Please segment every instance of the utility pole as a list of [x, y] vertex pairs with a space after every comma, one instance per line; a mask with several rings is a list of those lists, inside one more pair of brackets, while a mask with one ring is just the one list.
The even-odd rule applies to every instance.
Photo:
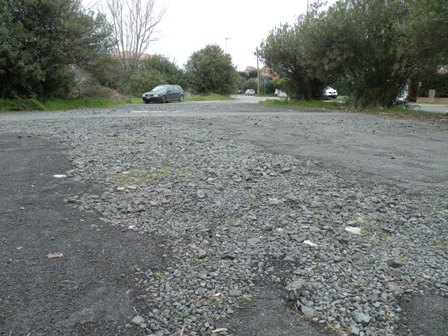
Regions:
[[257, 46], [256, 50], [257, 66], [257, 94], [259, 94], [260, 90], [260, 79], [259, 62], [259, 50]]
[[308, 15], [309, 5], [309, 0], [307, 0], [306, 14], [307, 15]]

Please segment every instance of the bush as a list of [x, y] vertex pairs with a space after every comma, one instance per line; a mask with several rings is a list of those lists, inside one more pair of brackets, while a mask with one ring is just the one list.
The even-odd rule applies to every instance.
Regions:
[[244, 82], [243, 87], [243, 92], [244, 92], [248, 89], [254, 89], [256, 92], [258, 86], [257, 79], [251, 78]]
[[436, 90], [436, 97], [448, 97], [448, 73], [446, 74], [435, 74], [426, 78], [422, 80], [422, 87], [418, 89], [419, 96], [428, 97], [429, 90]]
[[193, 53], [190, 57], [185, 66], [186, 70], [186, 75], [188, 86], [192, 88], [195, 93], [206, 93], [215, 92], [222, 95], [228, 95], [234, 92], [238, 82], [238, 74], [233, 66], [231, 56], [227, 54], [217, 45], [207, 45], [206, 47]]
[[115, 90], [108, 87], [103, 86], [99, 85], [95, 85], [88, 88], [90, 89], [85, 91], [83, 97], [93, 97], [100, 98], [115, 99], [119, 99], [123, 96]]
[[136, 69], [130, 76], [123, 84], [121, 91], [128, 95], [141, 96], [145, 92], [149, 91], [156, 86], [162, 84], [168, 84], [162, 74], [158, 70], [150, 69], [146, 69], [142, 70]]
[[33, 98], [29, 99], [22, 99], [10, 100], [8, 99], [4, 100], [0, 100], [0, 111], [24, 111], [39, 110], [43, 110], [45, 109], [42, 103], [41, 103], [37, 100]]

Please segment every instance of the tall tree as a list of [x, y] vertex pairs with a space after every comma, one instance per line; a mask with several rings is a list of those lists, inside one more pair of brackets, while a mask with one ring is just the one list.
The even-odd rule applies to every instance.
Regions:
[[212, 92], [226, 95], [234, 92], [238, 74], [234, 66], [233, 67], [231, 56], [227, 54], [217, 45], [207, 45], [206, 47], [192, 54], [185, 66], [186, 70], [186, 74], [189, 84], [193, 90], [199, 93], [210, 93]]
[[166, 57], [162, 55], [153, 55], [144, 61], [140, 69], [145, 70], [155, 70], [161, 73], [163, 77], [165, 82], [169, 84], [178, 84], [182, 81], [183, 73], [181, 69], [179, 69], [175, 63], [171, 61]]
[[319, 77], [317, 71], [320, 65], [316, 65], [312, 60], [306, 58], [306, 52], [304, 40], [304, 35], [310, 24], [311, 18], [307, 17], [301, 16], [294, 25], [285, 24], [272, 30], [261, 46], [261, 57], [267, 66], [273, 70], [285, 79], [285, 89], [289, 96], [295, 99], [302, 99], [306, 100], [313, 99], [319, 99], [326, 84], [323, 78]]
[[66, 96], [73, 86], [74, 77], [71, 65], [83, 66], [89, 63], [100, 54], [104, 53], [111, 45], [109, 37], [110, 32], [103, 16], [84, 12], [78, 0], [0, 0], [0, 98], [29, 97], [33, 96], [43, 99], [54, 96]]
[[375, 106], [391, 107], [409, 79], [422, 72], [433, 72], [436, 66], [446, 58], [448, 49], [446, 46], [448, 26], [447, 15], [447, 6], [440, 0], [340, 0], [314, 23], [314, 33], [307, 32], [306, 57], [317, 64], [321, 63], [321, 69], [326, 69], [351, 83], [350, 89], [354, 104], [358, 107]]
[[158, 55], [154, 55], [142, 62], [141, 66], [131, 72], [129, 78], [122, 84], [122, 91], [128, 94], [139, 96], [144, 92], [148, 91], [154, 87], [161, 84], [179, 84], [183, 85], [182, 81], [183, 77], [183, 72], [172, 62], [164, 56]]
[[107, 15], [113, 28], [113, 34], [116, 40], [116, 48], [125, 70], [129, 72], [137, 67], [141, 60], [144, 53], [148, 51], [149, 45], [157, 39], [157, 29], [165, 14], [167, 8], [158, 8], [156, 0], [106, 0], [106, 9]]
[[446, 2], [438, 0], [409, 0], [410, 12], [409, 22], [402, 29], [402, 36], [400, 40], [400, 45], [404, 53], [409, 54], [409, 58], [413, 60], [414, 64], [414, 70], [411, 74], [408, 81], [408, 100], [415, 101], [420, 90], [419, 83], [426, 78], [431, 77], [436, 69], [441, 66], [448, 64], [448, 6]]

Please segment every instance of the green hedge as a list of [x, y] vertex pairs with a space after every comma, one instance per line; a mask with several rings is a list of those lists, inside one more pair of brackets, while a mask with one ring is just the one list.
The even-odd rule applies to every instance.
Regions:
[[436, 97], [448, 97], [448, 73], [446, 74], [435, 74], [425, 79], [421, 80], [422, 86], [418, 91], [418, 95], [421, 97], [428, 97], [429, 93], [429, 90], [433, 89], [436, 90]]

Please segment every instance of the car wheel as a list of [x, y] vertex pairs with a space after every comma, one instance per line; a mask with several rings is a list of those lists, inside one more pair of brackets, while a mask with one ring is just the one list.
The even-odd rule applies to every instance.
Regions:
[[179, 102], [183, 102], [184, 100], [184, 96], [182, 95], [180, 95], [179, 100]]
[[162, 96], [161, 101], [161, 103], [166, 103], [166, 96]]
[[144, 103], [147, 104], [149, 103], [149, 100], [144, 100]]

